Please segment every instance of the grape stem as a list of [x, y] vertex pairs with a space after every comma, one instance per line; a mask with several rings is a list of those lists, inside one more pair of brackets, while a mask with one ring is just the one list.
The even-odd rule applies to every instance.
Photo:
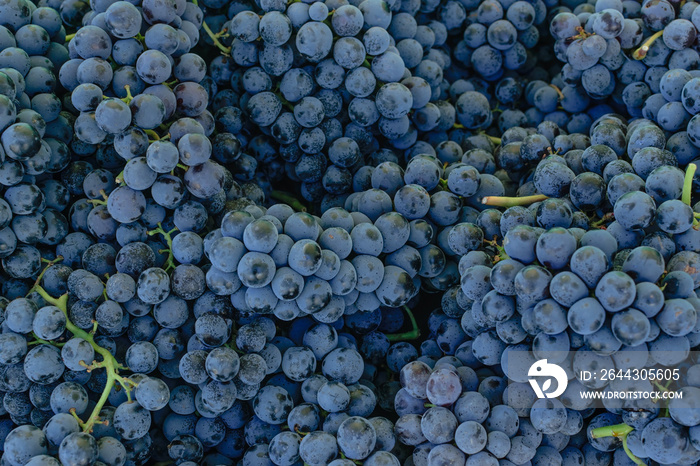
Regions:
[[595, 33], [590, 33], [586, 31], [583, 27], [579, 26], [575, 28], [577, 29], [575, 30], [579, 33], [578, 34], [570, 37], [569, 40], [571, 41], [578, 40], [582, 40], [587, 38], [593, 35], [595, 35]]
[[287, 204], [295, 210], [301, 212], [307, 212], [307, 208], [296, 198], [292, 194], [282, 191], [274, 190], [270, 193], [272, 198], [283, 202]]
[[40, 338], [33, 332], [32, 331], [32, 335], [35, 339], [34, 340], [27, 343], [28, 347], [29, 346], [40, 344], [45, 344], [53, 346], [60, 348], [64, 346], [65, 344], [66, 343], [61, 343], [50, 341], [45, 340]]
[[63, 256], [59, 255], [55, 259], [51, 260], [45, 259], [43, 258], [40, 260], [48, 265], [40, 272], [31, 289], [29, 290], [28, 295], [36, 292], [40, 285], [42, 279], [48, 269], [55, 264], [60, 262], [63, 260]]
[[107, 375], [107, 380], [101, 396], [87, 420], [84, 422], [80, 419], [80, 424], [84, 433], [91, 433], [94, 425], [100, 423], [99, 414], [107, 401], [110, 393], [117, 381], [125, 391], [127, 395], [127, 399], [131, 402], [131, 391], [138, 385], [133, 381], [119, 375], [119, 370], [128, 370], [128, 368], [119, 363], [113, 355], [106, 349], [98, 345], [94, 339], [94, 332], [89, 333], [78, 327], [70, 320], [67, 309], [68, 297], [67, 293], [57, 298], [50, 295], [41, 286], [36, 285], [35, 290], [46, 302], [60, 309], [66, 317], [66, 329], [72, 333], [74, 337], [81, 338], [89, 343], [98, 354], [102, 356], [103, 360], [99, 362], [94, 360], [91, 366], [87, 366], [89, 372], [93, 368], [105, 368]]
[[510, 258], [506, 252], [503, 246], [498, 244], [497, 238], [498, 237], [494, 236], [493, 240], [484, 240], [483, 242], [488, 245], [496, 249], [497, 253], [494, 257], [494, 264], [502, 260], [508, 259]]
[[551, 86], [556, 92], [558, 96], [559, 100], [559, 101], [564, 100], [565, 97], [564, 96], [561, 90], [556, 85], [552, 84], [550, 84], [550, 88]]
[[610, 212], [604, 215], [598, 220], [590, 224], [590, 227], [603, 229], [606, 222], [613, 220], [614, 220], [614, 213]]
[[86, 202], [92, 203], [93, 207], [94, 207], [98, 205], [106, 205], [108, 197], [104, 189], [103, 189], [99, 191], [99, 193], [103, 199], [91, 199]]
[[490, 141], [497, 146], [500, 145], [502, 141], [501, 138], [496, 137], [488, 135], [489, 134], [484, 134], [489, 140]]
[[[693, 163], [689, 163], [686, 170], [683, 186], [682, 195], [681, 201], [692, 208], [692, 190], [694, 178], [697, 170], [697, 165]], [[700, 229], [700, 213], [696, 212], [693, 212], [693, 228], [696, 230]]]
[[638, 465], [644, 465], [645, 463], [631, 452], [627, 444], [627, 437], [634, 429], [625, 423], [613, 425], [600, 427], [592, 430], [590, 435], [594, 439], [609, 437], [615, 437], [621, 439], [624, 451], [633, 462]]
[[637, 60], [641, 60], [645, 58], [652, 44], [659, 38], [663, 35], [663, 29], [657, 32], [648, 38], [642, 45], [642, 46], [633, 52], [632, 57]]
[[160, 141], [161, 138], [160, 137], [155, 131], [148, 129], [147, 129], [143, 131], [149, 136], [149, 140], [152, 141]]
[[76, 33], [72, 33], [72, 34], [67, 35], [66, 34], [65, 41], [66, 44], [70, 42], [76, 35]]
[[[230, 55], [231, 51], [231, 48], [224, 45], [218, 40], [222, 33], [217, 34], [213, 32], [207, 24], [206, 21], [202, 21], [202, 27], [210, 38], [215, 46], [225, 55]], [[192, 0], [192, 3], [198, 7], [198, 0]]]
[[132, 93], [131, 95], [130, 85], [126, 85], [125, 84], [124, 89], [126, 91], [126, 95], [124, 98], [120, 99], [127, 104], [128, 106], [133, 99]]
[[537, 202], [541, 202], [549, 197], [541, 194], [528, 196], [518, 197], [492, 196], [482, 197], [481, 204], [500, 207], [508, 207], [529, 205]]
[[692, 201], [692, 186], [697, 167], [694, 163], [689, 163], [686, 169], [682, 193], [682, 201], [687, 205], [692, 207], [691, 203]]
[[414, 340], [420, 338], [420, 330], [418, 326], [417, 322], [410, 308], [406, 305], [404, 305], [403, 308], [408, 316], [412, 327], [410, 331], [402, 333], [396, 334], [391, 334], [387, 335], [388, 340], [392, 342], [408, 340]]
[[174, 260], [174, 256], [172, 250], [172, 234], [178, 230], [177, 226], [168, 231], [164, 230], [161, 223], [158, 223], [158, 228], [147, 232], [150, 237], [157, 234], [161, 234], [165, 240], [167, 247], [166, 249], [160, 250], [161, 253], [166, 252], [168, 253], [168, 257], [164, 265], [164, 269], [167, 273], [170, 269], [174, 269], [176, 268]]
[[276, 95], [280, 101], [283, 107], [287, 108], [289, 111], [293, 112], [294, 110], [294, 105], [285, 98], [283, 96], [280, 92], [276, 92]]

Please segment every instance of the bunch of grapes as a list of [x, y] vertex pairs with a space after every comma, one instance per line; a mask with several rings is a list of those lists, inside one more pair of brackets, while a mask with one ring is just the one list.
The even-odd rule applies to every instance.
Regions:
[[[366, 466], [687, 465], [700, 463], [700, 299], [700, 149], [696, 3], [661, 0], [462, 0], [261, 1], [183, 0], [5, 0], [0, 7], [0, 462], [11, 466], [180, 464], [185, 465]], [[537, 369], [555, 366], [559, 377], [536, 385]], [[660, 400], [613, 396], [632, 391], [661, 394]], [[634, 372], [661, 376], [631, 381]]]

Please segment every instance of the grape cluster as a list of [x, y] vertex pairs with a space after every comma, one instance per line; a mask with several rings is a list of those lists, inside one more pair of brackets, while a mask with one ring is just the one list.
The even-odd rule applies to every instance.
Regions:
[[[700, 463], [700, 299], [700, 136], [696, 2], [611, 0], [324, 0], [231, 0], [3, 0], [0, 11], [0, 465], [195, 465], [338, 466], [687, 465]], [[529, 371], [543, 361], [558, 365], [568, 379], [568, 388], [557, 398], [538, 398]], [[631, 389], [682, 394], [670, 400], [581, 398], [580, 391], [604, 395]], [[633, 370], [678, 376], [633, 384], [623, 375]]]
[[[693, 375], [679, 380], [677, 386], [684, 398], [669, 402], [667, 418], [655, 403], [632, 400], [605, 401], [606, 413], [597, 415], [590, 400], [581, 400], [579, 390], [622, 391], [631, 385], [624, 378], [611, 381], [587, 380], [581, 375], [603, 370], [655, 369], [673, 367], [686, 361], [693, 366], [690, 350], [698, 345], [697, 334], [700, 305], [694, 290], [700, 283], [697, 271], [699, 238], [694, 226], [693, 209], [681, 200], [684, 192], [691, 194], [693, 179], [685, 180], [680, 161], [666, 147], [664, 132], [647, 119], [628, 124], [611, 115], [593, 122], [590, 136], [535, 132], [515, 127], [504, 132], [496, 159], [511, 175], [530, 166], [531, 179], [518, 188], [520, 197], [506, 199], [504, 212], [491, 209], [497, 217], [493, 231], [497, 256], [484, 249], [464, 253], [459, 262], [461, 284], [444, 293], [441, 309], [432, 313], [428, 321], [431, 338], [398, 361], [404, 364], [395, 401], [398, 439], [414, 449], [413, 462], [463, 464], [477, 458], [485, 464], [541, 462], [548, 463], [601, 461], [605, 464], [625, 464], [628, 460], [619, 440], [604, 436], [598, 428], [625, 424], [624, 437], [635, 458], [648, 458], [661, 464], [694, 464], [700, 457], [686, 428], [696, 426], [694, 405], [700, 395]], [[565, 368], [570, 381], [561, 399], [538, 400], [528, 383], [528, 369], [541, 358]], [[602, 216], [600, 221], [590, 221], [590, 214]], [[658, 141], [655, 147], [649, 144], [654, 134]], [[486, 233], [488, 225], [478, 222]], [[593, 228], [604, 223], [607, 229]]]
[[[522, 73], [529, 71], [537, 61], [532, 51], [540, 43], [541, 27], [546, 23], [547, 7], [544, 2], [517, 1], [513, 2], [483, 1], [485, 2], [469, 2], [465, 5], [470, 13], [468, 21], [464, 13], [460, 16], [467, 20], [462, 33], [462, 40], [455, 44], [453, 53], [456, 59], [468, 68], [472, 69], [486, 81], [495, 81], [501, 79], [508, 71], [516, 71]], [[456, 7], [449, 3], [445, 8], [455, 9]]]
[[[65, 234], [67, 227], [66, 219], [46, 195], [54, 192], [32, 182], [37, 177], [60, 174], [70, 162], [71, 155], [62, 131], [67, 122], [61, 114], [62, 104], [58, 95], [57, 73], [59, 69], [68, 58], [68, 51], [63, 44], [66, 32], [57, 11], [42, 6], [15, 19], [13, 23], [0, 26], [1, 45], [0, 76], [2, 91], [0, 91], [2, 160], [0, 167], [0, 183], [3, 188], [3, 198], [0, 202], [2, 213], [0, 241], [3, 261], [15, 262], [10, 256], [14, 255], [38, 258], [38, 252], [32, 245], [39, 243], [54, 248]], [[37, 272], [34, 261], [29, 264], [20, 264], [21, 260], [16, 263], [19, 275]], [[24, 6], [22, 2], [11, 6], [17, 8]]]
[[302, 196], [309, 201], [318, 201], [326, 195], [335, 196], [352, 192], [352, 175], [382, 146], [403, 150], [415, 143], [419, 133], [450, 129], [454, 122], [454, 107], [441, 97], [445, 84], [443, 75], [450, 62], [450, 56], [441, 48], [450, 32], [460, 26], [465, 16], [464, 8], [457, 2], [450, 3], [461, 19], [447, 25], [435, 20], [419, 25], [415, 18], [419, 5], [388, 4], [382, 0], [369, 0], [356, 4], [295, 3], [288, 6], [272, 3], [260, 4], [260, 11], [242, 7], [229, 12], [232, 18], [218, 16], [212, 19], [212, 24], [220, 24], [225, 35], [220, 45], [232, 54], [230, 59], [219, 57], [214, 78], [217, 83], [234, 79], [233, 73], [240, 71], [238, 88], [240, 104], [249, 118], [278, 148], [261, 162], [265, 165], [275, 163], [278, 153], [288, 178], [301, 183]]

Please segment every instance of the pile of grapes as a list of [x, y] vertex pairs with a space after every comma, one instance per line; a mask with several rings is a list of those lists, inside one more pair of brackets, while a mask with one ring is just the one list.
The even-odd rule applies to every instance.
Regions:
[[700, 2], [667, 0], [0, 0], [0, 466], [615, 466], [700, 465]]

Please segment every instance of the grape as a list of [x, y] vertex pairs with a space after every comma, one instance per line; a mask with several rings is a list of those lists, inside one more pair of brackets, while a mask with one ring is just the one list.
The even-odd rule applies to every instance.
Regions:
[[[654, 0], [641, 4], [611, 0], [576, 5], [535, 2], [336, 2], [204, 2], [145, 0], [141, 3], [9, 0], [0, 10], [0, 186], [0, 248], [4, 330], [0, 338], [1, 437], [9, 464], [147, 464], [169, 460], [183, 464], [405, 464], [627, 464], [630, 460], [618, 437], [588, 438], [580, 430], [628, 423], [627, 446], [641, 458], [662, 464], [697, 462], [693, 400], [697, 379], [689, 350], [697, 345], [698, 237], [694, 229], [698, 182], [685, 173], [700, 159], [695, 4]], [[649, 403], [604, 403], [610, 412], [591, 419], [591, 402], [575, 398], [575, 391], [625, 388], [622, 383], [575, 379], [583, 371], [673, 368], [689, 369], [670, 390], [682, 390], [689, 399], [672, 401], [667, 419]], [[536, 358], [560, 365], [572, 379], [560, 399], [537, 399], [525, 379]], [[44, 425], [20, 446], [14, 431]], [[531, 355], [513, 368], [517, 350]]]
[[76, 432], [70, 434], [64, 438], [59, 447], [58, 456], [62, 463], [89, 463], [93, 462], [97, 459], [99, 452], [98, 446], [96, 440], [89, 434], [80, 432]]
[[681, 428], [673, 423], [670, 418], [659, 418], [652, 421], [643, 429], [641, 441], [644, 446], [645, 451], [650, 458], [665, 462], [674, 461], [674, 458], [680, 458], [682, 451], [687, 440], [683, 439]]
[[553, 434], [560, 431], [566, 421], [566, 412], [564, 406], [557, 400], [551, 400], [539, 399], [533, 405], [530, 414], [530, 419], [534, 427], [539, 431], [545, 434]]
[[466, 421], [457, 427], [455, 435], [455, 440], [458, 446], [464, 453], [472, 455], [477, 453], [485, 447], [487, 443], [487, 433], [483, 426], [473, 421]]
[[376, 432], [373, 426], [366, 419], [359, 417], [350, 417], [344, 421], [340, 426], [337, 433], [337, 441], [340, 449], [346, 457], [356, 459], [362, 459], [367, 458], [373, 449], [376, 443]]

